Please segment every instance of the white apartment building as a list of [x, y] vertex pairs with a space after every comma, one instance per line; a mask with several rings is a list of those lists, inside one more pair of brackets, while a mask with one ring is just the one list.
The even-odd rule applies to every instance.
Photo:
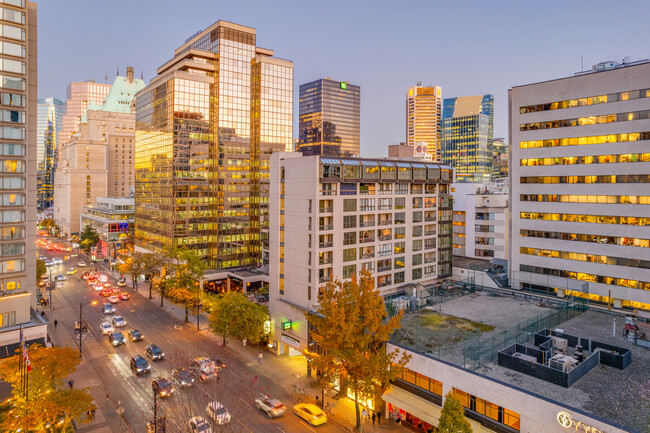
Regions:
[[344, 281], [364, 270], [371, 272], [379, 289], [385, 297], [412, 294], [413, 290], [451, 275], [451, 231], [452, 202], [448, 187], [452, 180], [452, 167], [439, 164], [393, 159], [326, 158], [295, 153], [280, 152], [272, 155], [271, 164], [269, 255], [270, 309], [272, 338], [278, 353], [301, 354], [308, 346], [308, 325], [304, 314], [316, 306], [319, 287], [324, 285], [332, 278]]
[[629, 63], [606, 62], [594, 66], [593, 70], [564, 78], [514, 87], [509, 90], [511, 215], [512, 219], [512, 258], [510, 266], [512, 286], [547, 291], [562, 296], [569, 294], [620, 307], [650, 310], [650, 144], [650, 61]]
[[508, 196], [507, 188], [499, 184], [489, 183], [452, 183], [451, 192], [454, 201], [453, 212], [453, 255], [462, 257], [479, 258], [488, 260], [495, 259], [507, 260], [509, 253], [509, 227]]

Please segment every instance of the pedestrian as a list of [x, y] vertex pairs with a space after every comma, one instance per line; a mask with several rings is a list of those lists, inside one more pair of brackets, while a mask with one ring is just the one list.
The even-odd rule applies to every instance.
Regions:
[[364, 419], [365, 420], [368, 414], [368, 413], [365, 407], [364, 408], [362, 411], [362, 419]]
[[319, 396], [315, 396], [315, 405], [320, 407], [319, 402]]
[[68, 384], [71, 390], [72, 389], [73, 389], [74, 384], [74, 380], [70, 379], [72, 380], [69, 380]]
[[382, 412], [381, 414], [380, 410], [378, 413], [377, 411], [377, 416], [378, 424], [381, 425]]
[[263, 362], [263, 355], [261, 351], [258, 354], [258, 361], [261, 366]]
[[372, 416], [372, 422], [373, 426], [375, 425], [376, 417], [376, 415], [373, 411]]
[[58, 324], [58, 320], [56, 318], [53, 323], [56, 330]]

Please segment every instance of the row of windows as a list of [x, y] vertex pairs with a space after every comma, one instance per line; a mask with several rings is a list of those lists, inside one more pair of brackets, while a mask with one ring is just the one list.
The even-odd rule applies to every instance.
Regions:
[[25, 211], [19, 210], [4, 210], [0, 212], [0, 223], [4, 223], [25, 222]]
[[520, 414], [514, 412], [490, 402], [455, 388], [453, 388], [453, 393], [460, 401], [463, 406], [467, 409], [491, 419], [496, 422], [500, 423], [519, 431], [520, 429]]
[[25, 189], [26, 185], [26, 179], [23, 177], [11, 177], [8, 176], [4, 177], [0, 177], [0, 189], [6, 189], [10, 190]]
[[[6, 25], [2, 24], [4, 25], [0, 25], [0, 36], [7, 38], [23, 41], [25, 41], [26, 32], [25, 29], [18, 28], [10, 25]], [[3, 9], [6, 11], [9, 9]]]
[[7, 42], [0, 42], [0, 53], [2, 54], [9, 55], [17, 57], [26, 58], [26, 48], [24, 45]]
[[[352, 164], [335, 165], [325, 163], [321, 165], [321, 177], [327, 179], [380, 179], [391, 180], [432, 180], [436, 181], [443, 180], [451, 180], [451, 170], [443, 168], [429, 168], [422, 164], [417, 164], [422, 167], [397, 167], [391, 162], [387, 162], [383, 163], [377, 162], [364, 161], [364, 166], [359, 165], [356, 161]], [[365, 165], [367, 163], [387, 165], [380, 167], [376, 165]]]
[[12, 256], [21, 255], [25, 254], [25, 245], [22, 243], [18, 244], [6, 244], [1, 246], [0, 253], [1, 257], [7, 257]]
[[15, 259], [13, 260], [4, 261], [0, 262], [0, 273], [4, 274], [7, 273], [17, 272], [21, 272], [25, 270], [25, 259]]
[[577, 280], [599, 283], [643, 290], [650, 290], [650, 282], [645, 282], [641, 281], [590, 274], [579, 272], [532, 266], [521, 264], [520, 267], [520, 272], [525, 272], [567, 278]]
[[520, 141], [520, 149], [526, 149], [548, 147], [568, 146], [601, 144], [606, 143], [629, 142], [641, 141], [646, 140], [650, 140], [650, 132], [639, 132], [635, 133], [627, 133], [603, 135], [566, 138], [538, 140]]
[[[393, 194], [398, 195], [412, 194], [436, 194], [438, 189], [438, 184], [427, 184], [429, 185], [401, 183], [396, 184], [388, 183], [340, 183], [340, 195], [357, 195], [358, 192], [361, 195], [389, 195]], [[321, 186], [321, 195], [337, 195], [337, 183], [323, 183]], [[447, 193], [447, 185], [440, 185], [440, 193]]]
[[606, 224], [629, 225], [634, 225], [643, 226], [650, 225], [650, 217], [637, 217], [615, 216], [594, 215], [572, 214], [549, 213], [533, 212], [520, 212], [520, 219], [555, 221], [570, 222]]
[[593, 116], [549, 121], [526, 123], [520, 124], [520, 131], [524, 131], [580, 126], [628, 121], [650, 119], [650, 110], [642, 110], [644, 111], [639, 111]]
[[650, 204], [650, 196], [626, 196], [604, 195], [566, 195], [544, 194], [540, 195], [520, 194], [520, 201], [539, 202], [552, 202], [575, 203], [611, 204]]
[[636, 99], [650, 97], [650, 89], [642, 89], [623, 92], [566, 100], [542, 104], [524, 106], [520, 107], [520, 114], [535, 112], [561, 109], [608, 103]]
[[545, 257], [587, 262], [602, 264], [639, 268], [646, 269], [650, 269], [650, 261], [648, 260], [633, 259], [592, 254], [581, 253], [524, 247], [520, 247], [520, 254], [533, 255]]
[[635, 153], [633, 154], [601, 155], [595, 156], [551, 157], [553, 158], [535, 158], [521, 159], [519, 164], [523, 167], [528, 166], [572, 165], [577, 164], [591, 164], [614, 163], [643, 162], [650, 162], [650, 153]]
[[519, 181], [523, 184], [556, 184], [554, 183], [579, 184], [608, 183], [650, 183], [650, 175], [603, 175], [597, 176], [591, 175], [593, 176], [522, 176]]
[[396, 377], [416, 386], [441, 397], [442, 397], [442, 382], [436, 380], [423, 375], [419, 373], [414, 372], [404, 367], [401, 375]]
[[601, 235], [583, 234], [560, 232], [554, 232], [520, 229], [520, 236], [525, 237], [529, 237], [549, 239], [571, 241], [586, 242], [615, 245], [641, 247], [650, 248], [650, 239], [643, 239], [628, 237], [607, 236]]

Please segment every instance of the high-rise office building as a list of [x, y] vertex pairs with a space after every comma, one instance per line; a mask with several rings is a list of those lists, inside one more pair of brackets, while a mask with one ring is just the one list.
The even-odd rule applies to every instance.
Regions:
[[650, 158], [650, 61], [619, 64], [610, 62], [595, 65], [592, 71], [577, 73], [573, 76], [515, 87], [509, 90], [511, 216], [511, 285], [564, 296], [571, 295], [624, 308], [650, 309]]
[[185, 245], [198, 251], [213, 269], [260, 264], [264, 230], [268, 226], [269, 166], [271, 152], [292, 149], [293, 62], [273, 57], [273, 50], [256, 47], [256, 29], [220, 20], [190, 38], [174, 51], [174, 57], [158, 69], [158, 74], [138, 96], [136, 102], [136, 171], [135, 195], [136, 247], [158, 252], [168, 246]]
[[408, 89], [406, 96], [406, 144], [410, 146], [426, 146], [432, 161], [441, 161], [441, 127], [442, 105], [442, 90], [440, 86], [422, 86], [419, 82], [418, 85]]
[[86, 112], [90, 103], [101, 105], [108, 94], [111, 87], [109, 84], [96, 83], [94, 79], [83, 82], [73, 82], [69, 84], [67, 88], [66, 113], [63, 117], [63, 122], [60, 140], [61, 147], [72, 141], [72, 135], [78, 132], [81, 118]]
[[38, 114], [36, 135], [37, 145], [37, 162], [38, 166], [37, 185], [38, 192], [37, 201], [37, 205], [39, 209], [44, 209], [52, 206], [53, 198], [53, 191], [54, 173], [62, 128], [62, 118], [65, 113], [65, 106], [63, 102], [55, 98], [51, 97], [38, 100]]
[[493, 180], [503, 180], [507, 181], [508, 175], [508, 146], [504, 138], [495, 138], [493, 141]]
[[329, 78], [324, 78], [300, 85], [299, 92], [299, 140], [296, 150], [306, 155], [341, 156], [360, 156], [360, 87], [346, 82], [335, 81]]
[[0, 163], [3, 168], [0, 178], [2, 200], [0, 204], [2, 216], [0, 223], [2, 259], [0, 263], [0, 357], [13, 356], [13, 350], [8, 345], [16, 344], [19, 339], [19, 330], [17, 325], [21, 324], [27, 341], [38, 341], [44, 345], [48, 326], [32, 307], [36, 305], [36, 241], [37, 153], [37, 139], [36, 135], [37, 119], [37, 13], [36, 4], [25, 0], [3, 1], [0, 19], [2, 26], [0, 64], [0, 103], [4, 114], [0, 120], [2, 139], [0, 146]]
[[55, 173], [54, 192], [54, 219], [64, 234], [73, 235], [80, 233], [80, 215], [83, 207], [95, 205], [96, 198], [110, 196], [124, 197], [133, 194], [135, 175], [134, 165], [135, 129], [135, 114], [132, 110], [132, 104], [137, 92], [146, 86], [144, 81], [133, 77], [133, 68], [128, 67], [126, 77], [117, 76], [109, 92], [101, 106], [91, 101], [85, 114], [81, 116], [78, 133], [74, 135], [71, 142], [61, 148]]
[[493, 95], [487, 94], [474, 96], [451, 98], [445, 98], [442, 119], [442, 162], [454, 166], [456, 181], [475, 181], [479, 182], [491, 179], [492, 171], [493, 114], [494, 100]]

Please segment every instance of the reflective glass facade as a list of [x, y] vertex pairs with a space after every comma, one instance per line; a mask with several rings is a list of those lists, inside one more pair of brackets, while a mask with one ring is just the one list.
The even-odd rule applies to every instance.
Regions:
[[261, 229], [268, 226], [269, 158], [272, 151], [292, 149], [292, 103], [293, 63], [271, 57], [273, 52], [255, 47], [255, 29], [219, 21], [189, 40], [176, 51], [176, 57], [159, 69], [159, 74], [136, 98], [136, 245], [154, 251], [173, 245], [185, 245], [200, 252], [214, 269], [258, 264], [261, 259]]
[[326, 78], [301, 85], [299, 91], [299, 141], [296, 150], [306, 155], [343, 156], [360, 156], [360, 87], [349, 83], [336, 81]]
[[480, 181], [493, 175], [493, 111], [494, 99], [492, 94], [445, 99], [442, 120], [442, 161], [454, 167], [458, 181]]
[[410, 146], [422, 145], [426, 143], [428, 153], [433, 161], [441, 161], [441, 136], [442, 90], [440, 86], [433, 86], [429, 87], [419, 85], [408, 89], [406, 103], [406, 144]]
[[62, 101], [54, 98], [46, 98], [38, 100], [38, 113], [36, 137], [38, 168], [38, 191], [37, 195], [38, 207], [42, 209], [52, 206], [53, 202], [54, 186], [54, 171], [56, 166], [57, 156], [57, 152], [62, 129], [62, 118], [65, 113], [65, 106]]

